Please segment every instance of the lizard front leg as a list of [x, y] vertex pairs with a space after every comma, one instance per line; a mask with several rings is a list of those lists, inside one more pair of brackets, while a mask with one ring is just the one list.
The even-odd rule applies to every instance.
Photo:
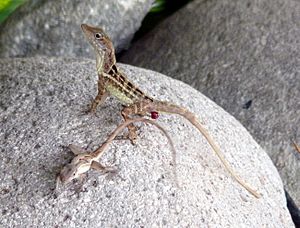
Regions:
[[98, 162], [97, 161], [93, 161], [91, 164], [91, 168], [100, 172], [107, 173], [116, 174], [118, 172], [116, 168], [117, 167], [109, 166], [104, 166]]
[[109, 94], [107, 90], [106, 92], [105, 85], [105, 80], [103, 76], [104, 75], [98, 75], [98, 93], [94, 100], [93, 101], [91, 105], [89, 112], [95, 113], [97, 106], [103, 104]]

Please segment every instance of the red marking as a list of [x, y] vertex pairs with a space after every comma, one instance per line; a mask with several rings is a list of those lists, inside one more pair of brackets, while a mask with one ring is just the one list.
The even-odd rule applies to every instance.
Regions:
[[151, 118], [153, 119], [157, 119], [159, 117], [159, 113], [155, 111], [152, 111], [151, 114]]

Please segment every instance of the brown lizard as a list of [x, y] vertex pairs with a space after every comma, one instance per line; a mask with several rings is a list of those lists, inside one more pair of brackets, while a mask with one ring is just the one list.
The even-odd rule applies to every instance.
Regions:
[[[57, 190], [61, 183], [66, 184], [70, 182], [74, 179], [82, 179], [85, 173], [91, 169], [94, 169], [99, 171], [110, 172], [115, 171], [109, 167], [105, 167], [100, 164], [99, 160], [104, 152], [110, 144], [123, 129], [136, 122], [143, 122], [151, 124], [157, 127], [166, 136], [171, 147], [173, 158], [173, 164], [175, 168], [176, 162], [176, 157], [175, 148], [171, 138], [167, 132], [157, 123], [150, 119], [139, 117], [141, 118], [128, 119], [117, 127], [110, 135], [104, 143], [95, 150], [91, 152], [86, 151], [76, 146], [72, 145], [69, 146], [70, 150], [76, 155], [69, 164], [66, 165], [61, 171], [57, 178]], [[174, 170], [175, 174], [176, 184], [178, 184], [177, 177], [176, 169]]]
[[[206, 130], [201, 124], [193, 113], [184, 108], [174, 104], [163, 101], [156, 100], [148, 96], [131, 82], [127, 78], [118, 68], [116, 65], [116, 61], [114, 47], [112, 42], [110, 39], [101, 28], [93, 27], [82, 23], [81, 27], [87, 39], [94, 49], [96, 56], [96, 65], [98, 76], [98, 93], [91, 106], [90, 112], [95, 112], [97, 106], [102, 104], [109, 94], [115, 97], [125, 106], [121, 113], [125, 120], [129, 119], [131, 115], [137, 115], [144, 116], [150, 114], [152, 119], [157, 119], [159, 112], [178, 114], [185, 118], [201, 132], [211, 146], [227, 170], [235, 179], [241, 185], [253, 195], [258, 198], [260, 194], [254, 190], [243, 181], [233, 170], [224, 157], [220, 150]], [[133, 125], [128, 126], [130, 140], [134, 140], [136, 137], [135, 129]]]

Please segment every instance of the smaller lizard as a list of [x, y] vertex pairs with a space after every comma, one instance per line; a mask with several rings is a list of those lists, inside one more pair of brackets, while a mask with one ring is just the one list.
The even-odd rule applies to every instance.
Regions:
[[[83, 23], [81, 26], [86, 38], [94, 49], [96, 56], [96, 67], [98, 75], [98, 93], [91, 106], [90, 112], [95, 112], [98, 105], [100, 105], [104, 102], [108, 95], [111, 95], [117, 98], [125, 106], [121, 113], [125, 121], [133, 115], [145, 116], [150, 114], [152, 119], [157, 119], [159, 112], [177, 114], [188, 120], [192, 125], [196, 127], [199, 131], [206, 139], [227, 170], [238, 183], [242, 186], [250, 193], [259, 199], [260, 194], [254, 190], [237, 175], [226, 160], [220, 150], [207, 131], [198, 120], [195, 114], [180, 106], [167, 102], [156, 100], [147, 95], [131, 82], [128, 79], [125, 74], [119, 71], [118, 67], [116, 65], [116, 61], [115, 52], [112, 41], [110, 39], [101, 28], [93, 27]], [[136, 137], [136, 132], [134, 124], [128, 125], [129, 135], [129, 139], [134, 140]]]
[[[93, 152], [88, 152], [81, 149], [76, 146], [72, 145], [68, 146], [75, 155], [76, 155], [69, 164], [66, 165], [61, 171], [57, 178], [57, 188], [61, 183], [66, 184], [70, 182], [74, 179], [80, 178], [81, 180], [85, 173], [91, 169], [94, 169], [99, 171], [110, 172], [114, 171], [109, 167], [104, 167], [98, 162], [104, 152], [110, 144], [121, 131], [129, 125], [136, 122], [143, 122], [151, 124], [157, 127], [167, 138], [172, 150], [173, 156], [173, 164], [176, 168], [176, 153], [174, 145], [171, 138], [164, 128], [157, 123], [152, 120], [145, 118], [141, 117], [139, 118], [129, 119], [124, 122], [117, 127], [110, 135], [104, 143]], [[176, 184], [178, 185], [176, 169], [174, 169], [175, 174]]]

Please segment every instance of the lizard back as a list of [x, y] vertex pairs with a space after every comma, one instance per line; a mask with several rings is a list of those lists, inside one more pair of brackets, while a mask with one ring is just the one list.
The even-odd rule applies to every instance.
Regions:
[[103, 75], [105, 79], [106, 83], [105, 84], [105, 88], [114, 96], [124, 104], [131, 104], [144, 99], [148, 100], [153, 101], [153, 99], [147, 95], [131, 82], [127, 79], [127, 78], [123, 73], [119, 71], [116, 65], [112, 65], [110, 69], [106, 74], [104, 71]]

